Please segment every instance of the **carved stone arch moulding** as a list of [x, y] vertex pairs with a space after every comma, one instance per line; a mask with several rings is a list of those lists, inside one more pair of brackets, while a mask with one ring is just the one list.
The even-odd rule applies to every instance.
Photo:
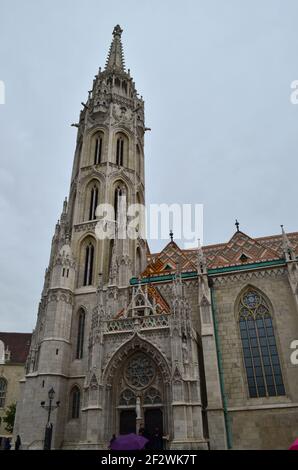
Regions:
[[97, 183], [101, 192], [103, 192], [103, 186], [105, 182], [105, 176], [103, 172], [92, 169], [88, 174], [81, 178], [80, 183], [81, 192], [80, 193], [81, 199], [83, 199], [89, 186], [91, 187], [92, 183]]
[[130, 144], [130, 140], [134, 137], [134, 133], [132, 131], [129, 127], [122, 124], [120, 127], [118, 123], [117, 124], [113, 126], [113, 133], [115, 137], [117, 134], [121, 134], [121, 133], [126, 136], [126, 137], [129, 141], [129, 145]]
[[117, 188], [118, 184], [120, 185], [121, 183], [125, 185], [128, 192], [129, 197], [131, 197], [132, 193], [132, 182], [125, 172], [117, 169], [109, 174], [109, 183], [110, 187], [114, 190]]
[[135, 353], [142, 352], [146, 354], [153, 360], [160, 371], [162, 376], [165, 383], [169, 382], [171, 378], [170, 368], [166, 358], [164, 356], [155, 346], [148, 341], [140, 337], [138, 333], [137, 333], [119, 348], [114, 354], [109, 361], [104, 371], [103, 376], [104, 382], [107, 384], [111, 384], [115, 375], [123, 363], [127, 358]]
[[103, 123], [99, 126], [100, 125], [94, 125], [94, 126], [89, 128], [87, 134], [89, 138], [91, 138], [98, 133], [100, 133], [100, 132], [104, 134], [109, 131], [109, 127]]

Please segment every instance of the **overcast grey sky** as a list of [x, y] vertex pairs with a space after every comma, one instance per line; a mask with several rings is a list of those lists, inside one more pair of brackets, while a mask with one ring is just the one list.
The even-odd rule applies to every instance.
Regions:
[[[146, 162], [146, 203], [204, 203], [204, 244], [227, 241], [233, 235], [235, 218], [240, 219], [240, 228], [252, 237], [279, 233], [282, 222], [288, 232], [298, 230], [297, 215], [297, 194], [298, 106], [290, 104], [291, 82], [298, 78], [298, 2], [294, 0], [131, 0], [107, 2], [100, 0], [0, 0], [0, 79], [6, 84], [6, 105], [0, 105], [0, 207], [1, 222], [0, 243], [0, 331], [31, 331], [34, 326], [55, 223], [61, 211], [63, 199], [68, 194], [76, 131], [70, 124], [77, 121], [80, 109], [99, 66], [104, 66], [114, 25], [118, 23], [125, 29], [122, 36], [126, 63], [146, 104], [146, 125], [153, 130], [146, 134], [145, 152]], [[165, 242], [152, 245], [153, 250], [161, 248]]]

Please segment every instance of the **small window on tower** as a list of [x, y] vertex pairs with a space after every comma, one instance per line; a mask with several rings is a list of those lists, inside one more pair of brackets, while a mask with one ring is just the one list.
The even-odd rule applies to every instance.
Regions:
[[101, 163], [102, 145], [102, 136], [101, 138], [100, 136], [96, 138], [95, 143], [94, 161], [95, 166], [96, 165]]
[[124, 146], [124, 139], [121, 137], [120, 136], [117, 140], [116, 153], [116, 164], [119, 166], [123, 166], [123, 162]]

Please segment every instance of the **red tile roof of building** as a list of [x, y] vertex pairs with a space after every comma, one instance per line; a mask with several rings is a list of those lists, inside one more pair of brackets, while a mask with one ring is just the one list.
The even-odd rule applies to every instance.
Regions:
[[[223, 243], [203, 246], [203, 252], [205, 256], [208, 268], [213, 268], [243, 264], [249, 264], [264, 261], [270, 261], [284, 257], [282, 246], [282, 235], [276, 235], [264, 237], [252, 238], [238, 230], [227, 243]], [[161, 274], [171, 270], [175, 271], [178, 264], [181, 271], [191, 271], [196, 270], [196, 264], [197, 248], [189, 249], [182, 249], [174, 242], [170, 242], [160, 253], [148, 254], [148, 265], [145, 271], [143, 272], [142, 277]], [[295, 232], [286, 234], [296, 254], [298, 254], [298, 232]]]
[[0, 332], [0, 338], [3, 342], [5, 347], [6, 352], [7, 348], [10, 353], [10, 358], [8, 363], [16, 363], [21, 364], [25, 363], [29, 352], [32, 334], [28, 333]]

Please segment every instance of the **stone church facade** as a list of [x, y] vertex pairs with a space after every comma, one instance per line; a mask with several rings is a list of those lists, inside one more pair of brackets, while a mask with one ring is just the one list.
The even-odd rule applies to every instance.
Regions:
[[[125, 70], [121, 38], [122, 28], [115, 26], [105, 69], [99, 69], [77, 125], [77, 139], [69, 197], [64, 203], [60, 219], [56, 226], [37, 319], [17, 410], [15, 433], [21, 436], [23, 448], [42, 449], [47, 415], [39, 403], [47, 399], [47, 392], [52, 386], [61, 405], [50, 414], [53, 425], [52, 447], [59, 449], [106, 449], [112, 434], [135, 432], [143, 425], [150, 434], [156, 426], [162, 431], [165, 449], [244, 449], [287, 448], [298, 434], [298, 366], [291, 363], [290, 345], [298, 336], [298, 232], [255, 239], [237, 229], [228, 243], [182, 250], [172, 239], [160, 253], [152, 254], [140, 233], [125, 239], [119, 237], [119, 229], [128, 221], [121, 218], [120, 207], [145, 202], [144, 157], [144, 101], [138, 94], [129, 70]], [[98, 203], [110, 203], [115, 209], [115, 219], [109, 222], [116, 238], [101, 240], [96, 235]]]

